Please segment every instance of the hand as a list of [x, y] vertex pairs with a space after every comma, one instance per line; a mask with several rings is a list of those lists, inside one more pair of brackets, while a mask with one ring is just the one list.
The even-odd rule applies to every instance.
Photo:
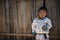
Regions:
[[43, 29], [41, 30], [45, 30], [44, 31], [48, 28], [45, 26], [41, 28]]
[[47, 28], [48, 23], [45, 23], [47, 24], [43, 26], [42, 29], [45, 31]]
[[45, 28], [41, 28], [45, 31], [47, 29]]

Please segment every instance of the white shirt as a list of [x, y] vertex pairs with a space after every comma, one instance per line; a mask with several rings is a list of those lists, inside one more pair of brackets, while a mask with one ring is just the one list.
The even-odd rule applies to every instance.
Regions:
[[[36, 32], [36, 33], [49, 33], [49, 30], [52, 26], [51, 20], [48, 18], [46, 17], [42, 19], [36, 18], [33, 20], [33, 23], [32, 23], [32, 32]], [[45, 31], [44, 30], [42, 30], [42, 27], [46, 25], [47, 29]], [[46, 25], [47, 24], [47, 25]]]

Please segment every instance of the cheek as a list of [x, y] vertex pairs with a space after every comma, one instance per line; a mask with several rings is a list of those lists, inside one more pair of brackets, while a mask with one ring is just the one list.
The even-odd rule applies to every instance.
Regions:
[[42, 14], [39, 14], [39, 16], [42, 16]]
[[44, 11], [43, 16], [46, 16], [47, 13], [46, 14]]
[[44, 15], [46, 16], [48, 14], [45, 13]]

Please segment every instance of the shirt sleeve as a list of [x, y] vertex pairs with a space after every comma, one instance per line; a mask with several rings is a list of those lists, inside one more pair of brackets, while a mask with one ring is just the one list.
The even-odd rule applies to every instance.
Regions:
[[35, 22], [37, 21], [33, 20], [32, 27], [32, 32], [35, 32], [36, 24]]
[[48, 30], [52, 27], [52, 25], [51, 20], [48, 20], [47, 24]]

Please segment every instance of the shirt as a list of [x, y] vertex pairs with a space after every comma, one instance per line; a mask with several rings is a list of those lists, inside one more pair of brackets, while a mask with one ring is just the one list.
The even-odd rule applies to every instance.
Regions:
[[[34, 19], [32, 25], [32, 32], [41, 33], [49, 33], [49, 30], [52, 26], [51, 20], [48, 18], [46, 17], [42, 19], [36, 18]], [[43, 27], [47, 27], [47, 29], [45, 31], [41, 28]], [[46, 24], [47, 24], [47, 25], [46, 26]]]

